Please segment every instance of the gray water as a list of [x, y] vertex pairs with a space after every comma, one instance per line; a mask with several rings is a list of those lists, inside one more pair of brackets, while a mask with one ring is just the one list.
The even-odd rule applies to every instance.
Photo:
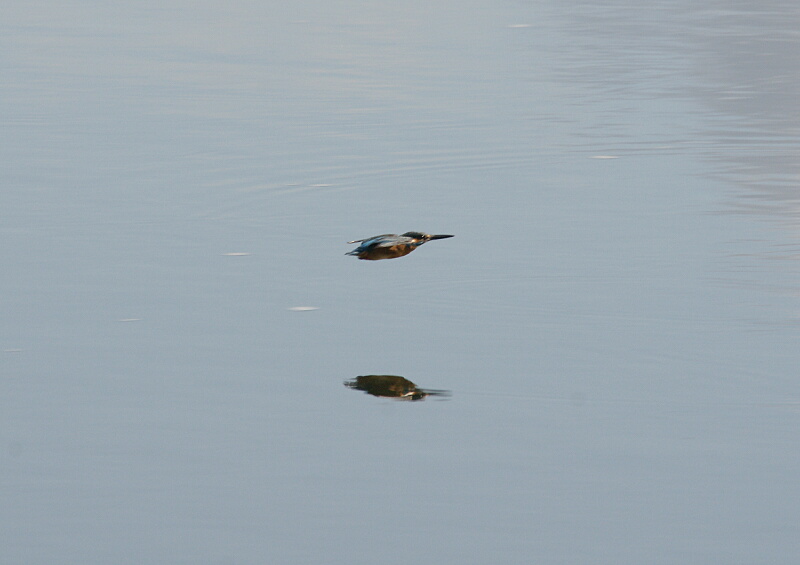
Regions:
[[[5, 4], [0, 36], [0, 562], [6, 564], [340, 564], [473, 563], [623, 564], [792, 563], [800, 552], [800, 381], [800, 185], [800, 10], [789, 2], [478, 2], [53, 2]], [[397, 260], [370, 262], [344, 256], [348, 240], [411, 230], [456, 234]], [[343, 384], [361, 375], [397, 375], [441, 394], [415, 402], [372, 396]]]

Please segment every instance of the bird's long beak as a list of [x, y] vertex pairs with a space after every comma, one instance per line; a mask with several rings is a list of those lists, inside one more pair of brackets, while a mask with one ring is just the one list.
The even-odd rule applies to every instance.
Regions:
[[432, 240], [442, 239], [454, 237], [453, 235], [433, 235], [429, 238]]

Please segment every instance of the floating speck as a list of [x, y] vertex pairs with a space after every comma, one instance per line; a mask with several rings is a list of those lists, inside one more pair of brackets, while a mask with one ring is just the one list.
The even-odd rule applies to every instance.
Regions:
[[124, 318], [117, 321], [122, 322], [130, 322], [141, 321], [141, 318]]
[[296, 307], [292, 307], [288, 308], [288, 310], [298, 312], [311, 311], [320, 309], [318, 307], [308, 306], [294, 306]]
[[11, 348], [7, 349], [3, 349], [2, 352], [5, 353], [19, 353], [23, 351], [23, 349], [15, 348]]
[[314, 187], [327, 187], [332, 186], [331, 184], [327, 183], [315, 183], [317, 184], [312, 184], [309, 186]]
[[227, 256], [248, 256], [251, 254], [248, 252], [229, 252], [222, 255]]
[[615, 159], [619, 158], [618, 156], [608, 155], [596, 155], [591, 157], [591, 158], [596, 159]]
[[515, 28], [526, 28], [531, 27], [531, 24], [510, 24], [506, 27], [514, 29]]

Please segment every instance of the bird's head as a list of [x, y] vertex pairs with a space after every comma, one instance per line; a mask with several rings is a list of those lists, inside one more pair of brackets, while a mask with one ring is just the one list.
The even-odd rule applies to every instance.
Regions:
[[422, 232], [410, 231], [401, 235], [412, 238], [418, 240], [422, 243], [426, 242], [431, 240], [442, 239], [453, 237], [453, 235], [433, 235]]

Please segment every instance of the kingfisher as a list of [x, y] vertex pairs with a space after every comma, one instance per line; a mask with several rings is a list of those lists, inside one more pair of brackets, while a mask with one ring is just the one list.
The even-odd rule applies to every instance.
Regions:
[[410, 231], [401, 235], [391, 234], [385, 234], [359, 240], [349, 241], [348, 244], [360, 243], [359, 247], [345, 254], [355, 256], [362, 260], [377, 260], [401, 257], [410, 253], [415, 249], [428, 241], [453, 237], [453, 235], [433, 235], [422, 232]]

